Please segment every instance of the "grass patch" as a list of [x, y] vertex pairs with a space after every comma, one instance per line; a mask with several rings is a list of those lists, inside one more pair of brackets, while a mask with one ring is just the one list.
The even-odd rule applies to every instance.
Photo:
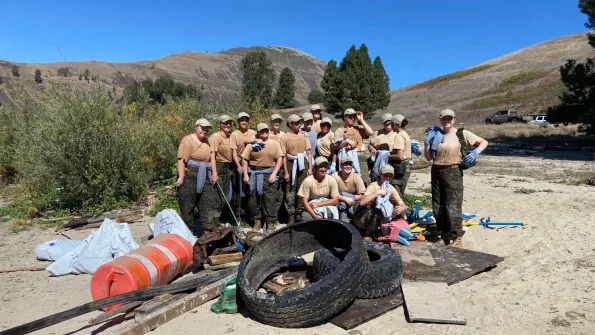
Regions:
[[180, 215], [181, 215], [176, 195], [176, 191], [175, 187], [170, 186], [174, 184], [176, 180], [172, 178], [169, 182], [165, 182], [157, 188], [156, 193], [156, 201], [154, 206], [150, 214], [151, 216], [155, 216], [161, 211], [169, 208], [174, 210]]
[[496, 94], [505, 93], [513, 89], [517, 86], [527, 84], [542, 78], [546, 76], [549, 72], [541, 71], [526, 71], [511, 76], [505, 79], [493, 88], [483, 91], [478, 95], [481, 96]]
[[412, 86], [407, 89], [407, 91], [410, 91], [427, 88], [431, 88], [436, 85], [450, 81], [455, 79], [459, 79], [470, 75], [479, 72], [486, 70], [494, 66], [495, 65], [482, 65], [478, 66], [441, 76], [435, 78]]
[[557, 183], [562, 184], [576, 186], [580, 186], [584, 185], [595, 186], [595, 173], [581, 173], [576, 176], [572, 178], [569, 178], [558, 181]]
[[406, 193], [404, 197], [405, 197], [404, 201], [410, 210], [414, 210], [415, 206], [416, 200], [420, 200], [421, 201], [421, 205], [420, 205], [422, 209], [432, 209], [432, 197], [429, 195], [421, 195]]
[[551, 189], [547, 189], [539, 190], [530, 189], [520, 188], [521, 189], [517, 189], [513, 192], [520, 194], [530, 194], [540, 192], [547, 193], [551, 193], [555, 192]]
[[4, 222], [9, 220], [18, 215], [18, 210], [12, 205], [11, 205], [4, 207], [0, 207], [0, 222]]

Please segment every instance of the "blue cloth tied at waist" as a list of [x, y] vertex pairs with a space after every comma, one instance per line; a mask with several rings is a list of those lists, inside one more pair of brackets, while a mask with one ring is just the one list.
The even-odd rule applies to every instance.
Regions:
[[[307, 154], [305, 150], [303, 153], [299, 153], [296, 155], [287, 154], [287, 159], [293, 162], [292, 172], [291, 179], [292, 179], [291, 184], [295, 186], [295, 181], [297, 173], [299, 166], [299, 171], [301, 171], [305, 169], [305, 161], [307, 157]], [[297, 165], [296, 163], [297, 160]]]
[[196, 192], [198, 193], [202, 193], [206, 179], [208, 174], [209, 182], [211, 179], [212, 172], [211, 169], [211, 164], [209, 163], [203, 163], [193, 160], [189, 160], [187, 164], [187, 165], [198, 168], [197, 177], [197, 181]]
[[[333, 219], [339, 219], [339, 212], [337, 207], [332, 205], [330, 206], [326, 206], [318, 207], [314, 209], [314, 212], [320, 215], [324, 218], [328, 218], [327, 209], [332, 213]], [[318, 198], [320, 199], [316, 199], [309, 201], [310, 203], [315, 202], [321, 202], [329, 200], [328, 198]]]
[[[339, 203], [339, 209], [340, 219], [348, 218], [351, 215], [353, 215], [353, 207], [345, 202], [340, 200]], [[341, 196], [356, 200], [355, 199], [356, 195], [346, 192], [341, 191], [340, 194]]]
[[381, 175], [381, 170], [384, 165], [387, 165], [389, 161], [390, 151], [386, 150], [378, 150], [376, 153], [376, 158], [374, 164], [373, 171], [377, 177]]
[[393, 206], [390, 201], [390, 197], [392, 192], [392, 188], [389, 182], [384, 182], [381, 186], [382, 188], [387, 190], [387, 194], [384, 196], [378, 196], [376, 199], [376, 207], [382, 214], [386, 222], [392, 218]]
[[274, 172], [274, 167], [270, 167], [266, 169], [260, 170], [251, 170], [248, 166], [248, 171], [250, 174], [250, 193], [254, 193], [255, 188], [256, 190], [258, 195], [262, 195], [263, 193], [264, 175], [267, 174]]

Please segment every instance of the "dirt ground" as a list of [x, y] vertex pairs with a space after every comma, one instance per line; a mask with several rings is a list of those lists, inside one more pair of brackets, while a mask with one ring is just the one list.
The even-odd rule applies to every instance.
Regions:
[[[154, 334], [167, 334], [197, 332], [208, 334], [397, 334], [595, 334], [595, 235], [592, 226], [595, 221], [595, 187], [570, 185], [559, 181], [573, 179], [568, 176], [595, 172], [593, 152], [512, 152], [506, 156], [490, 154], [490, 150], [480, 157], [479, 165], [466, 173], [464, 179], [465, 189], [464, 212], [490, 216], [495, 221], [525, 221], [529, 225], [524, 228], [485, 229], [481, 227], [471, 227], [462, 240], [465, 248], [495, 254], [506, 258], [497, 267], [452, 286], [458, 297], [458, 301], [467, 320], [467, 326], [406, 323], [402, 307], [347, 332], [331, 324], [305, 329], [281, 329], [267, 326], [241, 315], [217, 315], [209, 311], [210, 302], [155, 329]], [[91, 301], [89, 286], [91, 275], [51, 277], [44, 271], [0, 274], [0, 330], [40, 318]], [[0, 255], [0, 269], [42, 265], [34, 256], [34, 246], [48, 240], [65, 238], [50, 230], [36, 228], [16, 234], [11, 233], [10, 222], [0, 223]], [[105, 329], [101, 327], [85, 328], [85, 323], [100, 312], [94, 312], [42, 330], [35, 334], [66, 334], [111, 333], [121, 325]], [[408, 189], [410, 193], [421, 194], [428, 191], [430, 179], [428, 169], [413, 172]], [[147, 226], [151, 218], [132, 224], [131, 229], [138, 243], [150, 233]], [[89, 234], [89, 230], [72, 232], [72, 239], [82, 239]]]

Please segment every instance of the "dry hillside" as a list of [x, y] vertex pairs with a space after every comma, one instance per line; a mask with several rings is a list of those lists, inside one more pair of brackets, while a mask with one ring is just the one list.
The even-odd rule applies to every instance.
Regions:
[[442, 108], [451, 108], [459, 112], [459, 121], [466, 123], [484, 122], [485, 117], [492, 112], [502, 108], [518, 109], [524, 116], [544, 112], [548, 106], [557, 103], [557, 96], [564, 88], [559, 79], [559, 67], [571, 58], [581, 60], [595, 56], [595, 50], [588, 45], [586, 35], [582, 33], [567, 36], [538, 44], [488, 61], [471, 68], [435, 78], [431, 80], [395, 90], [391, 92], [391, 102], [387, 110], [392, 113], [400, 113], [419, 123], [437, 121], [436, 115]]
[[[125, 85], [131, 83], [135, 79], [143, 79], [147, 77], [155, 79], [164, 74], [169, 74], [179, 81], [193, 84], [203, 89], [205, 96], [215, 98], [220, 96], [224, 99], [230, 95], [241, 93], [241, 58], [250, 51], [263, 50], [268, 54], [278, 75], [284, 67], [289, 67], [293, 72], [296, 78], [296, 99], [299, 104], [307, 104], [307, 96], [311, 89], [320, 89], [320, 83], [326, 67], [326, 63], [312, 56], [291, 48], [273, 46], [265, 47], [237, 48], [214, 53], [202, 52], [185, 52], [168, 56], [150, 61], [143, 61], [128, 63], [115, 63], [95, 61], [67, 62], [61, 62], [41, 64], [23, 64], [0, 60], [0, 77], [4, 83], [0, 85], [0, 101], [5, 100], [23, 87], [32, 87], [35, 70], [40, 68], [44, 82], [49, 83], [64, 81], [68, 80], [75, 85], [83, 88], [89, 85], [85, 80], [79, 80], [79, 75], [84, 73], [87, 68], [90, 73], [89, 77], [98, 76], [100, 82], [109, 88], [115, 86], [119, 93]], [[11, 64], [17, 64], [20, 68], [20, 77], [16, 78], [11, 75]], [[70, 77], [59, 76], [67, 71], [70, 73]]]

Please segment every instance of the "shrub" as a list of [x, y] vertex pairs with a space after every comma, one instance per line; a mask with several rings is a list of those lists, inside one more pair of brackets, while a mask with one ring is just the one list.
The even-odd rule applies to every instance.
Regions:
[[325, 97], [324, 93], [318, 90], [314, 89], [315, 90], [311, 90], [308, 96], [308, 102], [311, 104], [321, 103], [323, 102]]

